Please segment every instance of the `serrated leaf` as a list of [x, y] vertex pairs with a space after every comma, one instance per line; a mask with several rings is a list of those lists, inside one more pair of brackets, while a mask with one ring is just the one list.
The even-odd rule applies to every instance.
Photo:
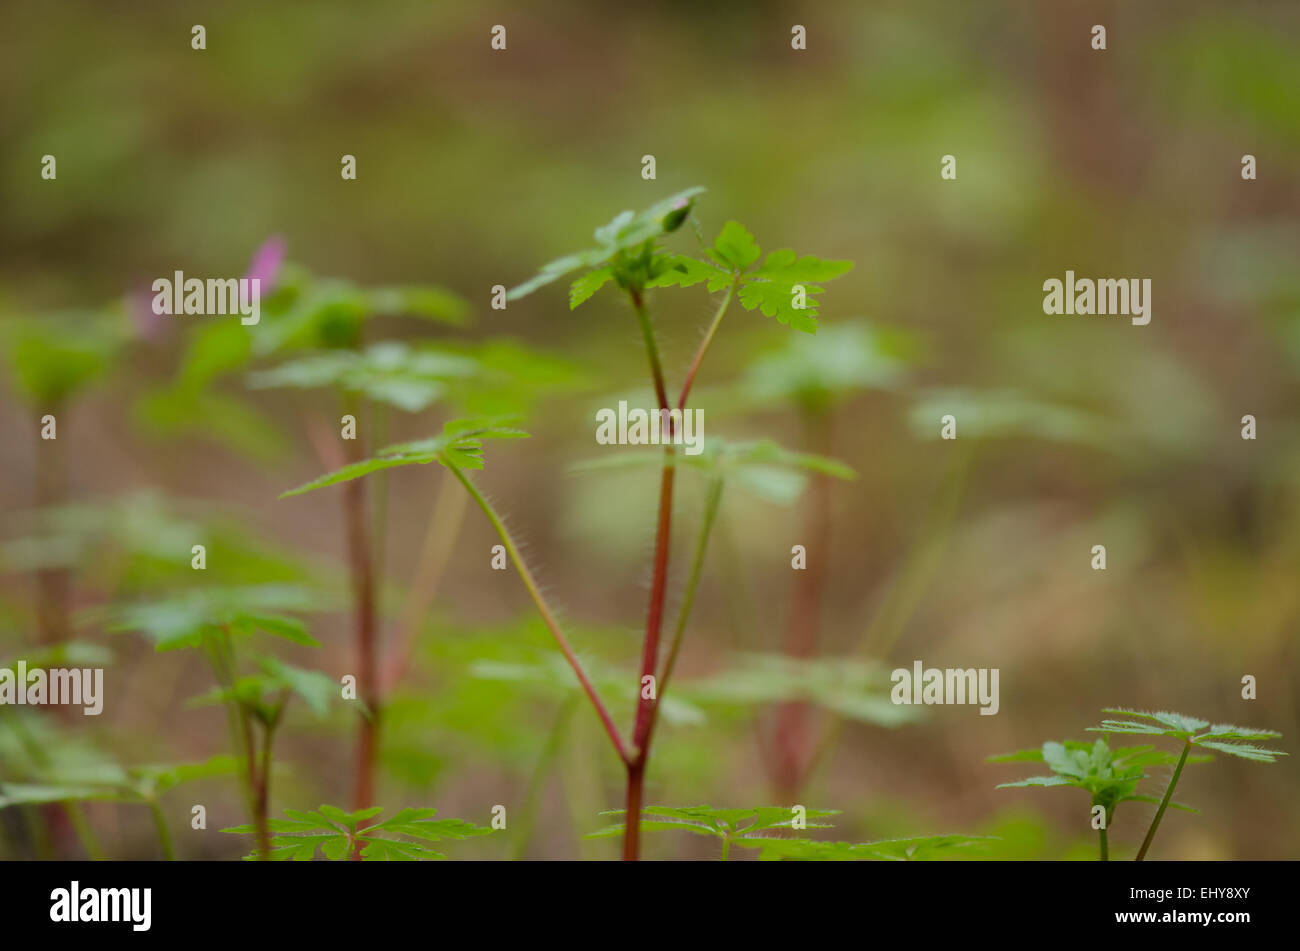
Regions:
[[1199, 739], [1193, 740], [1196, 745], [1205, 747], [1241, 758], [1261, 762], [1276, 762], [1277, 757], [1289, 755], [1285, 752], [1259, 747], [1252, 744], [1227, 742], [1212, 740], [1203, 740]]
[[726, 222], [715, 240], [713, 248], [719, 263], [736, 271], [743, 271], [756, 261], [760, 255], [761, 251], [752, 234], [737, 222], [733, 220]]
[[[418, 842], [407, 841], [400, 836], [428, 841], [443, 839], [463, 839], [489, 834], [494, 831], [460, 819], [433, 820], [436, 810], [404, 808], [385, 821], [361, 827], [363, 823], [381, 814], [384, 808], [378, 806], [350, 812], [331, 805], [321, 805], [317, 811], [284, 810], [289, 819], [268, 819], [268, 828], [277, 835], [272, 839], [269, 857], [274, 860], [311, 860], [319, 849], [328, 860], [339, 861], [349, 858], [354, 848], [359, 846], [362, 860], [408, 861], [445, 858], [442, 854]], [[256, 826], [247, 824], [222, 830], [229, 833], [256, 835]]]
[[569, 299], [570, 309], [575, 309], [590, 298], [602, 287], [614, 277], [613, 270], [607, 266], [591, 271], [574, 281], [570, 287]]
[[158, 651], [201, 646], [204, 636], [211, 636], [224, 625], [236, 633], [264, 630], [282, 637], [289, 636], [300, 643], [317, 643], [279, 612], [320, 610], [326, 607], [320, 595], [307, 588], [294, 585], [266, 584], [194, 589], [155, 600], [116, 606], [108, 611], [106, 629], [111, 632], [139, 632], [150, 638]]
[[462, 419], [446, 423], [442, 435], [428, 439], [391, 446], [384, 449], [375, 457], [350, 464], [282, 494], [278, 498], [291, 497], [365, 476], [374, 472], [414, 464], [424, 465], [437, 461], [445, 463], [450, 462], [460, 468], [483, 469], [482, 440], [490, 438], [526, 438], [529, 433], [488, 420]]
[[706, 282], [708, 291], [712, 293], [725, 289], [737, 279], [733, 273], [718, 266], [712, 262], [702, 260], [686, 255], [671, 255], [666, 258], [663, 269], [645, 285], [650, 288], [678, 286], [683, 288]]

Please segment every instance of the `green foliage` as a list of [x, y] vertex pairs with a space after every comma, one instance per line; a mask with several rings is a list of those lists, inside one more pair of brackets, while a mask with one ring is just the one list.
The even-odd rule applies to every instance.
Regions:
[[734, 664], [711, 676], [680, 682], [676, 688], [686, 699], [701, 705], [759, 705], [801, 701], [814, 704], [845, 718], [881, 726], [894, 727], [918, 720], [922, 715], [915, 706], [894, 704], [889, 698], [883, 669], [876, 663], [843, 657], [796, 658], [781, 654], [743, 653], [736, 656]]
[[946, 859], [963, 852], [980, 852], [998, 837], [955, 834], [943, 834], [930, 836], [882, 840], [864, 843], [829, 842], [787, 838], [767, 838], [758, 843], [761, 860], [839, 861], [885, 860], [890, 861], [916, 861]]
[[[1108, 822], [1118, 803], [1129, 801], [1158, 802], [1154, 797], [1137, 794], [1138, 783], [1147, 777], [1147, 767], [1172, 767], [1179, 757], [1150, 746], [1128, 747], [1112, 751], [1104, 739], [1099, 738], [1092, 744], [1074, 741], [1047, 742], [1038, 750], [1026, 750], [990, 757], [988, 762], [1044, 762], [1052, 771], [1052, 775], [1031, 777], [1019, 781], [1001, 784], [996, 788], [1067, 786], [1083, 789], [1089, 793], [1092, 805], [1104, 805]], [[1183, 806], [1171, 804], [1186, 811], [1195, 811]]]
[[1128, 720], [1105, 719], [1100, 726], [1088, 729], [1095, 732], [1167, 737], [1182, 740], [1192, 745], [1250, 760], [1271, 763], [1288, 753], [1258, 746], [1248, 741], [1281, 737], [1277, 731], [1224, 724], [1211, 725], [1209, 721], [1173, 712], [1148, 712], [1119, 708], [1105, 708], [1102, 712], [1124, 715]]
[[272, 369], [251, 374], [248, 384], [254, 389], [284, 387], [307, 389], [329, 387], [360, 395], [377, 402], [383, 402], [407, 412], [418, 412], [426, 408], [446, 394], [448, 381], [470, 377], [478, 370], [478, 364], [472, 358], [431, 348], [413, 348], [402, 342], [386, 341], [371, 346], [363, 351], [337, 350], [308, 354], [288, 361]]
[[19, 396], [35, 408], [47, 411], [62, 405], [105, 374], [111, 366], [123, 339], [107, 314], [95, 312], [76, 312], [15, 320], [8, 323], [0, 340], [3, 344], [13, 384]]
[[[466, 672], [472, 677], [509, 682], [539, 694], [560, 699], [580, 689], [576, 676], [564, 658], [552, 650], [531, 652], [520, 650], [520, 660], [482, 659], [469, 664]], [[602, 695], [614, 697], [633, 703], [638, 699], [640, 691], [634, 671], [614, 666], [589, 657], [584, 660], [584, 671]], [[677, 725], [699, 725], [705, 721], [705, 715], [698, 705], [674, 692], [663, 695], [660, 712], [666, 722]]]
[[237, 759], [220, 754], [200, 763], [146, 765], [124, 768], [107, 763], [96, 775], [60, 780], [56, 774], [50, 775], [42, 782], [16, 783], [0, 783], [0, 809], [11, 806], [63, 802], [102, 801], [125, 803], [152, 803], [177, 786], [210, 777], [233, 775], [238, 769]]
[[978, 391], [961, 388], [940, 388], [928, 392], [910, 409], [909, 418], [913, 431], [924, 438], [940, 438], [940, 418], [952, 414], [958, 421], [958, 433], [961, 438], [1000, 438], [1027, 437], [1099, 447], [1114, 447], [1113, 430], [1105, 420], [1087, 411], [1035, 398], [1013, 390]]
[[236, 586], [257, 583], [325, 583], [329, 572], [312, 570], [299, 556], [248, 529], [233, 511], [207, 502], [169, 499], [153, 492], [137, 492], [90, 502], [74, 502], [13, 514], [14, 537], [0, 543], [0, 570], [23, 572], [62, 567], [80, 571], [80, 585], [114, 600], [136, 598], [149, 591], [172, 590], [192, 584], [195, 576], [188, 556], [194, 543], [205, 545], [207, 558], [205, 580], [217, 586]]
[[911, 362], [915, 345], [907, 334], [875, 328], [862, 323], [840, 323], [820, 327], [816, 335], [787, 335], [781, 348], [760, 355], [748, 368], [742, 385], [746, 395], [757, 404], [792, 402], [811, 409], [825, 408], [838, 398], [861, 389], [891, 389], [902, 381]]
[[[723, 841], [723, 857], [727, 859], [731, 845], [758, 849], [760, 860], [844, 861], [849, 860], [920, 860], [946, 857], [951, 852], [977, 847], [989, 841], [991, 837], [954, 834], [887, 840], [864, 843], [827, 842], [776, 834], [793, 828], [794, 814], [791, 808], [774, 806], [745, 809], [724, 809], [707, 806], [687, 807], [647, 807], [642, 812], [640, 829], [652, 831], [679, 831], [716, 838]], [[807, 829], [831, 829], [831, 824], [814, 821], [838, 814], [839, 810], [806, 809]], [[587, 839], [621, 835], [626, 825], [620, 822], [588, 834]], [[612, 810], [601, 815], [626, 816], [625, 810]]]
[[483, 469], [482, 440], [489, 438], [526, 438], [529, 434], [519, 429], [502, 425], [497, 421], [481, 419], [461, 419], [447, 422], [441, 435], [423, 440], [395, 445], [383, 449], [374, 457], [347, 465], [296, 488], [283, 493], [278, 497], [286, 498], [358, 478], [374, 472], [407, 465], [437, 462], [462, 469]]
[[284, 698], [290, 693], [302, 699], [317, 716], [325, 716], [330, 703], [338, 694], [334, 680], [322, 673], [294, 666], [272, 657], [258, 657], [254, 660], [258, 668], [257, 672], [240, 676], [229, 686], [215, 688], [192, 699], [189, 705], [196, 706], [233, 702], [243, 706], [263, 722], [274, 721]]
[[[714, 837], [745, 845], [758, 846], [764, 841], [759, 834], [791, 828], [795, 817], [791, 808], [774, 806], [736, 809], [718, 808], [709, 806], [671, 807], [658, 806], [643, 809], [640, 828], [644, 830], [676, 830]], [[832, 828], [829, 824], [812, 821], [839, 814], [839, 810], [806, 809], [807, 829]], [[622, 834], [626, 824], [620, 822], [588, 834], [587, 838], [611, 837]], [[613, 810], [600, 813], [609, 816], [626, 816], [626, 810]]]
[[[812, 334], [817, 332], [818, 303], [812, 295], [824, 293], [823, 283], [841, 276], [853, 267], [852, 261], [824, 260], [811, 255], [799, 256], [791, 249], [771, 251], [762, 264], [756, 267], [761, 250], [750, 233], [735, 221], [729, 221], [723, 227], [711, 248], [705, 249], [706, 260], [683, 255], [672, 255], [665, 269], [647, 283], [647, 287], [679, 286], [686, 287], [704, 282], [711, 293], [735, 285], [739, 302], [747, 310], [760, 310], [765, 316], [774, 317], [781, 323]], [[805, 294], [804, 307], [795, 307], [793, 290], [796, 286], [803, 287]]]
[[465, 355], [476, 362], [478, 373], [448, 381], [449, 401], [470, 417], [508, 417], [522, 415], [542, 396], [554, 397], [589, 387], [588, 372], [572, 360], [502, 337], [464, 348]]
[[281, 612], [319, 610], [322, 606], [320, 594], [301, 586], [269, 584], [219, 588], [195, 589], [159, 599], [118, 606], [108, 612], [109, 632], [132, 631], [146, 635], [159, 651], [203, 646], [207, 637], [220, 634], [247, 635], [259, 631], [303, 645], [319, 646], [319, 642], [309, 635], [302, 621]]
[[283, 269], [275, 291], [262, 305], [263, 321], [254, 340], [254, 353], [263, 355], [289, 348], [328, 349], [358, 348], [361, 344], [363, 325], [376, 316], [409, 316], [441, 323], [462, 324], [468, 315], [468, 307], [462, 298], [450, 291], [436, 286], [365, 288], [343, 279], [314, 277], [300, 267], [288, 265]]
[[579, 472], [627, 467], [660, 468], [664, 465], [682, 465], [741, 486], [759, 497], [778, 504], [788, 504], [796, 500], [805, 488], [809, 472], [846, 480], [857, 478], [855, 471], [842, 462], [828, 457], [785, 449], [771, 439], [731, 442], [712, 436], [697, 455], [676, 453], [667, 461], [662, 451], [654, 447], [623, 452], [614, 452], [571, 466], [571, 471]]
[[[323, 805], [316, 811], [284, 810], [288, 818], [267, 820], [272, 835], [268, 857], [272, 860], [310, 861], [319, 853], [329, 860], [340, 861], [349, 858], [359, 845], [362, 860], [404, 861], [442, 859], [446, 856], [430, 848], [425, 843], [447, 840], [459, 840], [490, 834], [492, 830], [461, 819], [434, 819], [437, 810], [430, 808], [404, 808], [386, 820], [368, 825], [362, 824], [383, 812], [383, 807], [373, 807], [349, 813], [331, 805]], [[233, 834], [257, 835], [254, 825], [241, 825], [221, 830]], [[255, 851], [244, 858], [251, 860], [263, 857]]]
[[667, 266], [667, 257], [656, 252], [653, 245], [657, 238], [677, 230], [690, 214], [695, 197], [705, 190], [701, 187], [693, 187], [673, 195], [638, 213], [629, 210], [622, 212], [607, 224], [595, 230], [596, 247], [561, 257], [545, 264], [536, 276], [507, 292], [507, 300], [519, 299], [575, 270], [589, 268], [594, 270], [575, 281], [570, 291], [570, 308], [575, 308], [611, 280], [626, 288], [643, 288]]

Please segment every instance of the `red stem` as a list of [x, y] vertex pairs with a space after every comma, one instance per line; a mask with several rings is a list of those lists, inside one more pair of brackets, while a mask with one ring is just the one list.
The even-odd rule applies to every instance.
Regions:
[[[374, 797], [374, 774], [378, 736], [379, 704], [376, 649], [374, 582], [365, 513], [364, 482], [356, 478], [344, 484], [344, 504], [355, 611], [356, 658], [358, 681], [358, 698], [363, 706], [358, 730], [353, 809], [363, 809], [371, 805]], [[349, 441], [350, 462], [361, 458], [360, 443]]]
[[[669, 440], [665, 447], [664, 467], [662, 471], [652, 581], [643, 651], [637, 710], [632, 743], [632, 755], [627, 761], [627, 786], [623, 859], [636, 860], [639, 856], [639, 823], [643, 797], [644, 777], [659, 699], [658, 683], [652, 700], [643, 696], [645, 676], [655, 677], [658, 666], [658, 653], [667, 583], [675, 470], [672, 445], [673, 425], [670, 416], [667, 421]], [[639, 292], [633, 288], [630, 293], [645, 339], [659, 408], [666, 412], [669, 407], [662, 370], [652, 328]], [[689, 393], [704, 357], [736, 289], [732, 283], [688, 369], [677, 405], [684, 415]]]

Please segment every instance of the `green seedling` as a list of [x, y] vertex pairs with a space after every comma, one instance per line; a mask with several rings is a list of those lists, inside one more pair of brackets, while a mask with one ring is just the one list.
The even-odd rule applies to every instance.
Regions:
[[[507, 300], [517, 300], [575, 271], [584, 271], [569, 287], [569, 308], [577, 308], [611, 282], [627, 294], [640, 325], [659, 411], [685, 410], [692, 384], [732, 300], [809, 333], [816, 332], [817, 302], [811, 295], [823, 293], [821, 284], [843, 274], [853, 266], [848, 261], [827, 261], [786, 250], [770, 252], [760, 265], [761, 249], [742, 225], [728, 221], [702, 258], [669, 252], [659, 242], [680, 229], [690, 216], [700, 188], [692, 188], [664, 200], [640, 213], [625, 211], [595, 232], [595, 247], [548, 262], [536, 276], [508, 292]], [[629, 741], [625, 741], [561, 629], [498, 514], [464, 471], [481, 466], [481, 439], [521, 434], [515, 429], [497, 424], [459, 421], [432, 440], [393, 447], [368, 460], [358, 461], [286, 494], [294, 495], [401, 465], [438, 461], [458, 479], [494, 526], [544, 620], [592, 704], [627, 772], [627, 813], [639, 817], [647, 763], [659, 704], [677, 649], [670, 649], [667, 668], [660, 670], [660, 643], [666, 600], [675, 463], [671, 442], [663, 453], [656, 538], [634, 727]], [[677, 400], [671, 405], [647, 302], [651, 288], [688, 287], [701, 283], [724, 296], [687, 371]], [[622, 854], [629, 860], [639, 857], [639, 821], [627, 823]], [[696, 562], [701, 561], [707, 540], [707, 527], [696, 547]], [[715, 511], [721, 483], [710, 491], [709, 507]]]
[[274, 741], [290, 698], [297, 696], [319, 715], [325, 714], [337, 688], [331, 679], [320, 673], [299, 668], [261, 652], [250, 653], [240, 646], [258, 632], [306, 646], [320, 646], [293, 613], [316, 609], [321, 598], [309, 589], [286, 585], [264, 585], [190, 591], [160, 600], [120, 606], [110, 612], [108, 630], [140, 632], [153, 642], [156, 650], [197, 649], [205, 656], [218, 684], [212, 691], [194, 699], [196, 704], [219, 703], [225, 707], [232, 740], [240, 765], [240, 776], [247, 807], [257, 830], [262, 854], [268, 853], [269, 834], [268, 817]]
[[[1099, 738], [1092, 744], [1073, 741], [1044, 743], [1040, 750], [1026, 750], [990, 757], [988, 762], [1042, 762], [1052, 770], [1052, 775], [1032, 777], [1014, 782], [999, 784], [998, 788], [1066, 786], [1082, 789], [1089, 794], [1091, 807], [1103, 807], [1104, 815], [1098, 828], [1100, 860], [1105, 861], [1109, 858], [1108, 832], [1117, 806], [1123, 802], [1158, 802], [1155, 797], [1137, 793], [1137, 785], [1147, 777], [1146, 768], [1171, 766], [1178, 760], [1175, 756], [1150, 746], [1129, 747], [1111, 751], [1105, 739]], [[1195, 812], [1188, 807], [1173, 802], [1173, 807]]]
[[1122, 715], [1128, 719], [1105, 719], [1100, 726], [1089, 728], [1092, 732], [1168, 737], [1182, 742], [1181, 751], [1156, 813], [1136, 856], [1138, 862], [1144, 859], [1167, 808], [1193, 746], [1257, 762], [1272, 763], [1287, 753], [1258, 746], [1250, 741], [1281, 737], [1276, 731], [1223, 724], [1211, 724], [1206, 720], [1171, 712], [1152, 713], [1121, 708], [1106, 708], [1101, 712]]
[[[1274, 762], [1286, 753], [1265, 748], [1248, 741], [1280, 737], [1275, 731], [1219, 724], [1176, 713], [1164, 712], [1150, 713], [1119, 708], [1106, 708], [1102, 712], [1122, 715], [1128, 719], [1105, 719], [1100, 726], [1088, 728], [1092, 732], [1175, 738], [1183, 743], [1177, 754], [1147, 745], [1111, 750], [1104, 737], [1091, 744], [1073, 741], [1044, 743], [1043, 748], [990, 757], [991, 762], [1044, 762], [1052, 771], [1052, 775], [1032, 777], [1012, 783], [1001, 784], [998, 788], [1033, 786], [1070, 786], [1088, 791], [1092, 806], [1104, 808], [1104, 820], [1098, 828], [1101, 861], [1109, 859], [1108, 831], [1116, 806], [1127, 801], [1158, 803], [1158, 807], [1135, 858], [1143, 861], [1168, 807], [1192, 812], [1196, 811], [1172, 801], [1173, 793], [1186, 764], [1212, 760], [1209, 755], [1192, 755], [1193, 746], [1259, 762]], [[1146, 769], [1174, 767], [1161, 798], [1136, 792], [1142, 780], [1149, 778]]]
[[[329, 860], [340, 861], [358, 854], [363, 861], [411, 861], [441, 859], [447, 857], [425, 844], [444, 840], [458, 840], [490, 834], [493, 830], [459, 819], [434, 819], [437, 810], [430, 808], [404, 808], [387, 819], [375, 822], [370, 821], [383, 812], [383, 807], [373, 807], [349, 813], [331, 805], [323, 805], [316, 811], [285, 810], [285, 818], [272, 818], [266, 823], [273, 835], [268, 844], [259, 845], [246, 859], [310, 861], [319, 853]], [[262, 840], [258, 826], [242, 825], [221, 830], [226, 833], [256, 835]]]

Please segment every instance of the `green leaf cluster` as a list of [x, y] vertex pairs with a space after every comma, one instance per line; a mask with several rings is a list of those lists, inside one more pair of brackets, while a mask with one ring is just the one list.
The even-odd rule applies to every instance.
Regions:
[[[786, 325], [813, 335], [817, 332], [819, 306], [813, 295], [825, 293], [822, 284], [841, 276], [853, 267], [852, 261], [823, 259], [810, 255], [799, 256], [790, 248], [770, 251], [760, 265], [758, 261], [762, 253], [752, 234], [735, 221], [728, 221], [702, 259], [684, 255], [672, 255], [664, 269], [647, 283], [647, 287], [690, 286], [704, 282], [711, 293], [735, 286], [738, 300], [746, 310], [758, 310]], [[796, 306], [795, 287], [804, 290], [803, 306]]]
[[690, 214], [696, 196], [705, 190], [701, 187], [692, 187], [667, 198], [638, 213], [627, 209], [593, 232], [597, 246], [552, 260], [542, 267], [538, 274], [507, 292], [507, 300], [516, 300], [578, 269], [593, 269], [574, 282], [570, 290], [570, 308], [575, 308], [593, 295], [608, 282], [615, 281], [619, 286], [638, 290], [645, 287], [668, 266], [668, 256], [656, 251], [655, 240], [677, 230]]
[[1099, 727], [1088, 728], [1094, 732], [1170, 737], [1195, 746], [1258, 762], [1276, 762], [1277, 757], [1288, 755], [1284, 752], [1259, 746], [1250, 741], [1281, 737], [1281, 733], [1271, 730], [1225, 724], [1212, 724], [1208, 721], [1174, 712], [1148, 712], [1119, 708], [1106, 708], [1102, 712], [1123, 715], [1126, 719], [1104, 719]]
[[[1077, 741], [1047, 742], [1038, 750], [1026, 750], [990, 757], [989, 762], [1043, 762], [1051, 769], [1053, 775], [1031, 777], [1014, 782], [1000, 784], [997, 788], [1067, 786], [1082, 789], [1089, 793], [1092, 805], [1103, 805], [1108, 822], [1119, 803], [1128, 801], [1159, 802], [1157, 798], [1137, 793], [1138, 784], [1147, 777], [1146, 769], [1150, 767], [1172, 767], [1177, 761], [1177, 756], [1150, 746], [1137, 746], [1111, 750], [1105, 739], [1100, 738], [1091, 744]], [[1172, 803], [1176, 808], [1193, 811], [1187, 807]]]
[[665, 465], [681, 465], [704, 472], [710, 477], [736, 484], [759, 497], [778, 504], [789, 504], [799, 497], [806, 485], [809, 474], [815, 473], [845, 480], [856, 479], [856, 472], [841, 461], [829, 457], [786, 449], [771, 439], [732, 442], [712, 436], [703, 446], [703, 451], [695, 455], [676, 453], [666, 458], [662, 451], [652, 448], [610, 453], [570, 466], [571, 471], [579, 472], [628, 467], [660, 468]]
[[122, 605], [108, 611], [109, 632], [139, 632], [152, 640], [157, 651], [202, 647], [206, 637], [223, 634], [246, 636], [258, 631], [303, 645], [319, 646], [302, 621], [284, 612], [318, 610], [322, 608], [321, 596], [310, 589], [296, 585], [266, 584], [190, 590], [159, 599]]
[[[373, 807], [349, 813], [334, 806], [324, 805], [315, 811], [285, 810], [285, 817], [267, 820], [272, 834], [268, 858], [274, 860], [310, 861], [320, 854], [332, 861], [347, 860], [359, 846], [363, 861], [409, 861], [443, 859], [445, 855], [429, 847], [427, 843], [449, 840], [460, 840], [490, 834], [492, 830], [461, 819], [434, 819], [437, 810], [432, 808], [404, 808], [382, 822], [363, 824], [384, 812], [383, 807]], [[257, 835], [256, 827], [248, 824], [222, 829], [225, 833]], [[261, 857], [258, 851], [244, 857], [252, 861]]]
[[[721, 808], [702, 805], [687, 807], [648, 807], [643, 810], [640, 828], [644, 830], [674, 830], [714, 837], [742, 845], [757, 847], [767, 840], [762, 834], [792, 828], [794, 814], [789, 807], [771, 806], [751, 808]], [[839, 814], [839, 810], [806, 809], [807, 829], [831, 828], [830, 824], [812, 821]], [[588, 834], [587, 838], [613, 837], [622, 834], [626, 823], [620, 822]], [[626, 816], [626, 810], [613, 810], [600, 813], [609, 816]]]
[[478, 371], [478, 363], [470, 357], [428, 347], [414, 348], [397, 341], [385, 341], [373, 345], [363, 351], [335, 350], [311, 353], [288, 361], [274, 368], [253, 373], [249, 378], [249, 386], [255, 389], [286, 387], [306, 389], [332, 387], [390, 405], [407, 412], [417, 412], [427, 408], [447, 393], [449, 381], [466, 379]]

